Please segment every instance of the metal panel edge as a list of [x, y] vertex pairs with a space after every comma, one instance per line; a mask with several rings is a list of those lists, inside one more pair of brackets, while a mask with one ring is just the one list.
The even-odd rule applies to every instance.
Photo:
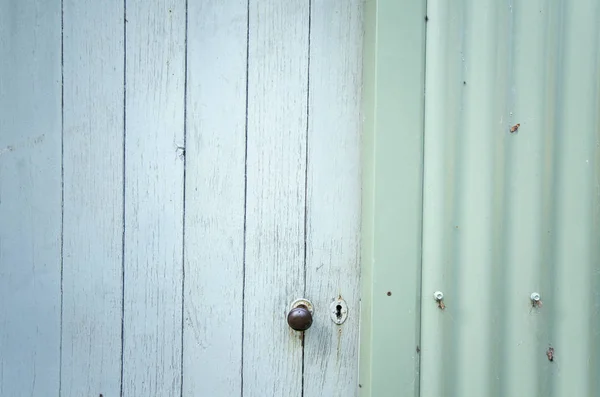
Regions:
[[423, 119], [424, 89], [426, 0], [412, 1], [376, 0], [365, 2], [365, 16], [363, 93], [362, 224], [362, 253], [361, 341], [359, 385], [360, 396], [419, 395], [419, 317], [422, 211]]

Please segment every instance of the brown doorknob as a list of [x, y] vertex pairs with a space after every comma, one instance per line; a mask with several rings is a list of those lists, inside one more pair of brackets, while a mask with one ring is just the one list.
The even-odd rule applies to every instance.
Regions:
[[289, 326], [293, 329], [297, 331], [304, 331], [310, 328], [312, 324], [313, 320], [312, 311], [312, 304], [308, 301], [304, 299], [300, 299], [291, 304], [291, 309], [287, 316], [287, 321]]
[[312, 324], [312, 315], [309, 311], [307, 307], [303, 305], [299, 305], [299, 306], [291, 310], [288, 314], [287, 319], [289, 326], [293, 329], [297, 331], [304, 331], [308, 329]]

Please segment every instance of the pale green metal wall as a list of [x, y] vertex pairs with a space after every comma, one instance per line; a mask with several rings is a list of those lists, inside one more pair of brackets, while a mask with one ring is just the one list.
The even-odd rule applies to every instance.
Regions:
[[[600, 240], [600, 41], [600, 3], [594, 0], [521, 2], [482, 0], [454, 2], [428, 1], [425, 144], [421, 395], [426, 396], [597, 396], [600, 392], [598, 377], [599, 366]], [[446, 308], [442, 313], [431, 296], [436, 289], [444, 292]], [[543, 307], [531, 307], [530, 294], [540, 292]], [[549, 361], [546, 353], [551, 345], [555, 350], [555, 361]], [[521, 127], [513, 134], [509, 130], [519, 123]]]
[[[370, 4], [377, 18], [366, 19], [367, 35], [376, 38], [366, 42], [365, 84], [374, 91], [365, 98], [365, 172], [363, 244], [365, 330], [372, 327], [363, 342], [362, 379], [371, 380], [365, 396], [596, 396], [600, 395], [600, 205], [600, 3], [593, 0], [567, 1], [427, 0], [426, 36], [420, 41], [420, 19], [414, 1], [379, 1]], [[423, 158], [422, 261], [413, 260], [422, 246], [414, 242], [421, 189], [408, 175], [420, 176], [419, 156]], [[420, 84], [418, 67], [425, 71], [424, 125], [418, 131], [421, 97], [413, 88]], [[445, 310], [440, 309], [432, 294], [443, 291]], [[529, 296], [534, 292], [541, 294], [542, 307], [534, 306]], [[404, 287], [385, 301], [385, 287]], [[421, 352], [410, 361], [407, 353], [418, 345]], [[408, 311], [420, 308], [413, 300], [419, 294], [421, 317]], [[408, 137], [424, 138], [423, 150]], [[411, 14], [412, 30], [407, 34], [406, 17]], [[424, 61], [417, 43], [425, 43]], [[408, 76], [413, 78], [401, 85], [396, 82]], [[554, 348], [553, 361], [548, 358], [549, 347]], [[407, 102], [416, 106], [407, 112]]]

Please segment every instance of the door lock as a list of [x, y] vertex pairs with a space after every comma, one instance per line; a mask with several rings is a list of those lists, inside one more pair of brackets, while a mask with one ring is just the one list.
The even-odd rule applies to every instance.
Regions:
[[312, 324], [313, 320], [313, 306], [311, 302], [306, 299], [298, 299], [291, 304], [289, 314], [288, 312], [287, 319], [288, 325], [293, 329], [297, 331], [304, 331], [310, 328]]

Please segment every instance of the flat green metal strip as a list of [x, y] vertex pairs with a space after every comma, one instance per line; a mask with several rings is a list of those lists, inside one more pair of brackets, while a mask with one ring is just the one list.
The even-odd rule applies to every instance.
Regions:
[[361, 331], [360, 396], [369, 397], [402, 396], [419, 395], [419, 351], [421, 238], [422, 222], [423, 122], [425, 49], [426, 0], [375, 0], [365, 2], [364, 92], [363, 173], [363, 211]]

